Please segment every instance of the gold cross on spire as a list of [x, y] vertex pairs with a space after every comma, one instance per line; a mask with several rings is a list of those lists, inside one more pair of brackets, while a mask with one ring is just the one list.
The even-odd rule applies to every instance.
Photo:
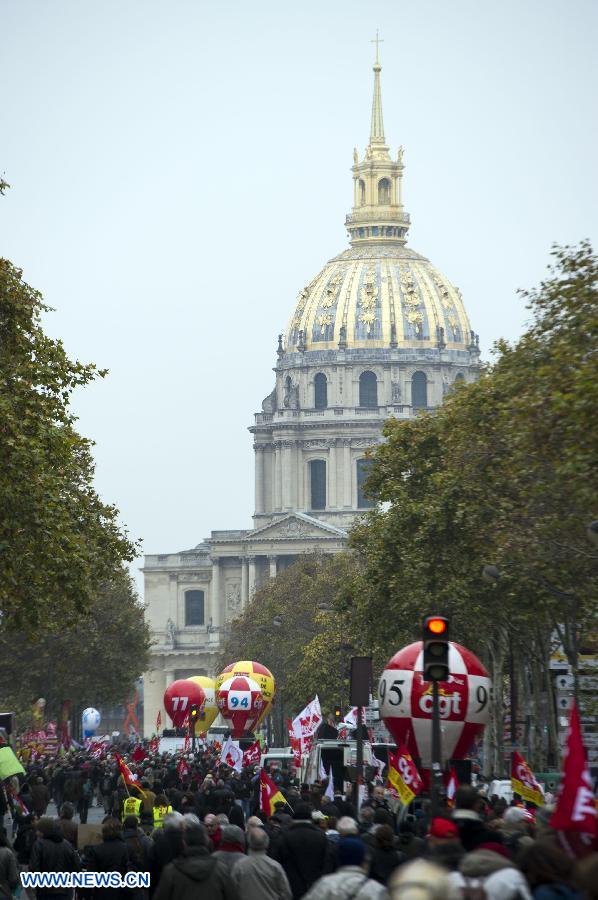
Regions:
[[376, 45], [376, 58], [375, 63], [379, 65], [379, 43], [383, 43], [384, 41], [385, 40], [379, 38], [379, 32], [377, 28], [375, 40], [374, 39], [369, 42], [377, 44]]

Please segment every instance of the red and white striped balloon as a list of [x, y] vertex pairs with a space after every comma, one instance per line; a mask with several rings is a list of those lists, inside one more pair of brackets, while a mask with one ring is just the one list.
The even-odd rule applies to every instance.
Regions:
[[258, 684], [251, 678], [241, 675], [234, 675], [222, 682], [216, 693], [217, 704], [223, 717], [231, 723], [232, 735], [235, 738], [241, 737], [246, 731], [251, 732], [256, 725], [263, 710], [265, 702]]
[[[423, 768], [431, 767], [431, 739], [432, 683], [423, 681], [423, 643], [417, 642], [402, 649], [388, 662], [380, 680], [378, 691], [380, 714], [396, 743], [404, 743]], [[439, 682], [439, 700], [443, 761], [464, 758], [488, 721], [491, 684], [487, 670], [472, 652], [456, 643], [450, 642], [449, 653], [449, 682]]]

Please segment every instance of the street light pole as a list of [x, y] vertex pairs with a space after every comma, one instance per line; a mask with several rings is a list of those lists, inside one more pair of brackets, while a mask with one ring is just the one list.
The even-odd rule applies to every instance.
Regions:
[[440, 814], [442, 786], [442, 760], [441, 737], [439, 703], [439, 689], [437, 681], [432, 681], [432, 734], [431, 751], [432, 761], [431, 797], [432, 817], [436, 817]]

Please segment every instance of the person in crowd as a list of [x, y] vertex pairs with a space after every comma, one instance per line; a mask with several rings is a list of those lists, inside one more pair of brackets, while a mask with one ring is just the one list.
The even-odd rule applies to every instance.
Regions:
[[[141, 830], [139, 819], [135, 816], [127, 816], [123, 823], [122, 837], [127, 849], [129, 861], [129, 870], [136, 872], [150, 872], [151, 852], [154, 842]], [[128, 891], [128, 900], [145, 900], [148, 894], [147, 889], [139, 888]]]
[[237, 826], [228, 824], [222, 828], [222, 838], [218, 850], [214, 851], [213, 855], [230, 873], [238, 861], [244, 858], [245, 854], [245, 836], [243, 830]]
[[34, 812], [38, 818], [45, 816], [47, 808], [51, 798], [49, 790], [41, 776], [37, 776], [34, 780], [30, 790], [31, 798], [31, 804]]
[[75, 808], [72, 803], [67, 801], [62, 804], [58, 821], [63, 835], [68, 842], [76, 849], [78, 840], [78, 825], [74, 821]]
[[154, 830], [162, 827], [166, 816], [173, 812], [173, 808], [164, 793], [161, 793], [156, 796], [153, 812], [153, 820]]
[[296, 805], [291, 825], [282, 831], [272, 855], [282, 866], [288, 878], [294, 900], [302, 898], [319, 877], [332, 871], [334, 866], [334, 857], [331, 845], [324, 834], [311, 820], [312, 807], [308, 804], [301, 802]]
[[188, 825], [183, 832], [183, 853], [165, 867], [154, 895], [154, 900], [218, 900], [241, 900], [242, 896], [238, 891], [231, 875], [208, 851], [209, 838], [203, 824]]
[[391, 877], [389, 885], [389, 892], [390, 900], [462, 900], [463, 896], [462, 892], [450, 882], [448, 873], [440, 867], [426, 860], [417, 859], [397, 869]]
[[464, 854], [464, 850], [460, 840], [457, 824], [452, 820], [441, 817], [436, 817], [432, 819], [426, 841], [426, 846], [422, 853], [426, 859], [437, 864], [450, 871], [456, 871]]
[[503, 842], [514, 859], [517, 859], [524, 848], [533, 844], [534, 840], [533, 836], [534, 826], [533, 816], [525, 807], [516, 806], [506, 808], [500, 827], [500, 831], [503, 837]]
[[455, 807], [452, 814], [453, 819], [457, 825], [461, 842], [466, 851], [472, 851], [482, 843], [503, 843], [502, 835], [498, 831], [490, 829], [482, 819], [478, 809], [480, 797], [476, 789], [469, 785], [459, 785], [455, 795]]
[[[118, 872], [123, 878], [129, 869], [129, 856], [127, 846], [124, 841], [121, 822], [115, 818], [109, 818], [102, 824], [102, 842], [85, 848], [83, 859], [84, 868], [93, 872]], [[95, 887], [93, 891], [94, 900], [116, 900], [127, 896], [125, 889], [116, 889], [111, 887], [101, 888]]]
[[206, 829], [213, 850], [218, 850], [222, 839], [222, 829], [214, 813], [208, 813], [204, 818], [203, 823]]
[[89, 807], [92, 805], [94, 793], [93, 783], [88, 772], [82, 780], [81, 791], [81, 795], [78, 804], [78, 811], [81, 824], [86, 824], [87, 822]]
[[576, 885], [576, 876], [574, 864], [574, 860], [569, 856], [552, 841], [544, 840], [525, 847], [520, 858], [520, 866], [534, 900], [581, 900], [583, 896]]
[[262, 825], [258, 827], [249, 827], [247, 833], [248, 855], [236, 863], [232, 870], [232, 878], [243, 900], [292, 900], [291, 889], [286, 875], [280, 863], [268, 856], [269, 837]]
[[[79, 871], [81, 867], [80, 859], [72, 845], [64, 838], [58, 821], [49, 817], [42, 817], [37, 824], [38, 837], [33, 846], [29, 866], [31, 872], [72, 872]], [[47, 888], [36, 888], [37, 900], [67, 900], [70, 893], [67, 889], [63, 891]]]
[[11, 846], [5, 828], [0, 826], [0, 897], [4, 896], [8, 898], [12, 897], [15, 890], [19, 884], [19, 879], [17, 863], [17, 858]]
[[337, 900], [337, 898], [356, 898], [356, 900], [381, 900], [388, 897], [386, 889], [383, 885], [368, 876], [369, 863], [366, 857], [366, 845], [359, 837], [347, 837], [340, 840], [337, 849], [338, 869], [334, 874], [324, 875], [315, 882], [305, 896], [305, 900]]
[[500, 843], [488, 842], [478, 845], [474, 851], [464, 854], [457, 871], [450, 874], [450, 882], [460, 889], [463, 894], [476, 890], [483, 893], [488, 900], [532, 900], [528, 885], [520, 870], [515, 866], [506, 847]]
[[376, 827], [373, 834], [373, 839], [370, 845], [371, 856], [370, 869], [369, 875], [381, 884], [386, 885], [393, 871], [404, 862], [406, 858], [405, 854], [396, 849], [395, 835], [392, 827], [388, 824], [383, 824]]
[[150, 890], [150, 896], [155, 892], [164, 868], [176, 858], [182, 855], [183, 849], [182, 831], [183, 827], [183, 818], [180, 813], [172, 812], [164, 818], [163, 827], [153, 832], [153, 844], [150, 851], [150, 875], [151, 879]]
[[34, 813], [29, 813], [21, 819], [17, 835], [13, 842], [13, 848], [16, 854], [18, 863], [23, 866], [28, 866], [32, 851], [33, 845], [37, 839], [37, 818]]

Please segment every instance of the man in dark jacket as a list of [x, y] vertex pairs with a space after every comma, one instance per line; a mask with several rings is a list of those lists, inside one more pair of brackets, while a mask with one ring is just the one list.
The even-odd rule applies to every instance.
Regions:
[[208, 838], [205, 828], [200, 824], [191, 824], [186, 826], [184, 833], [185, 854], [166, 866], [163, 872], [157, 889], [154, 895], [154, 900], [197, 900], [200, 896], [202, 900], [239, 900], [239, 895], [231, 876], [221, 864], [208, 853]]
[[313, 824], [311, 819], [312, 807], [308, 804], [301, 802], [295, 808], [292, 824], [282, 832], [271, 857], [281, 863], [290, 884], [294, 900], [299, 900], [321, 876], [331, 873], [334, 869], [334, 857], [332, 844], [326, 837], [324, 831]]
[[452, 818], [458, 828], [462, 847], [468, 852], [474, 850], [481, 844], [490, 842], [502, 844], [504, 839], [501, 833], [488, 827], [480, 815], [479, 810], [481, 797], [471, 785], [460, 785], [456, 791], [455, 800], [455, 807], [452, 813]]
[[[29, 867], [31, 872], [68, 872], [79, 871], [81, 867], [79, 858], [75, 850], [64, 838], [57, 821], [49, 817], [42, 817], [37, 826], [39, 836], [33, 846]], [[54, 900], [61, 900], [70, 896], [71, 890], [58, 891], [54, 889], [37, 888], [36, 894], [38, 899], [47, 898]]]

